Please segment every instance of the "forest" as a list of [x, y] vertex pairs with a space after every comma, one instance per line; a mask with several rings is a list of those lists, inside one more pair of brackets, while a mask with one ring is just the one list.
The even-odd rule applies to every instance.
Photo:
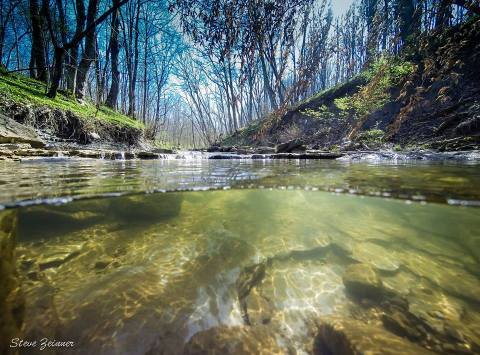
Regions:
[[52, 100], [60, 93], [74, 98], [80, 103], [87, 101], [98, 107], [107, 107], [141, 123], [150, 137], [185, 146], [206, 146], [273, 112], [279, 112], [319, 92], [352, 78], [381, 58], [398, 55], [409, 45], [415, 45], [418, 38], [435, 30], [457, 25], [480, 13], [480, 4], [475, 0], [355, 0], [341, 13], [334, 13], [331, 1], [323, 0], [100, 0], [0, 0], [0, 60], [4, 73], [24, 75], [45, 83], [44, 95]]
[[0, 0], [0, 354], [207, 355], [307, 354], [312, 355], [480, 355], [480, 0]]

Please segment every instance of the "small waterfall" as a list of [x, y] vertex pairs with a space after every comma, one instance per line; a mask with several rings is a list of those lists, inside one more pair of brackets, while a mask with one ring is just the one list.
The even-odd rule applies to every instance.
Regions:
[[120, 153], [121, 160], [125, 160], [125, 153], [126, 152], [122, 151]]
[[102, 150], [100, 153], [100, 159], [103, 159], [101, 160], [105, 159], [105, 152]]

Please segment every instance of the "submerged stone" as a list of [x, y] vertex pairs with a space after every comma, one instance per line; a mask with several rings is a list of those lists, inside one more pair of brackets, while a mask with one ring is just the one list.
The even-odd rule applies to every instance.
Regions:
[[113, 259], [109, 258], [105, 258], [105, 259], [97, 261], [94, 266], [95, 269], [98, 270], [102, 270], [108, 267], [113, 261]]
[[377, 244], [370, 242], [362, 242], [355, 245], [352, 252], [352, 257], [356, 260], [362, 263], [366, 263], [371, 265], [380, 271], [391, 272], [395, 272], [399, 269], [400, 265], [398, 260], [395, 255], [395, 253]]
[[271, 354], [284, 354], [287, 352], [279, 346], [276, 341], [275, 336], [268, 328], [264, 326], [242, 327], [238, 326], [234, 327], [222, 326], [211, 328], [207, 330], [196, 333], [188, 342], [185, 346], [184, 351], [184, 355], [198, 355], [202, 354], [215, 355], [230, 355]]
[[355, 320], [337, 319], [329, 319], [320, 321], [319, 330], [315, 340], [314, 354], [323, 355], [323, 354], [336, 355], [396, 355], [405, 354], [412, 355], [433, 354], [432, 352], [391, 333], [379, 326], [364, 323]]
[[383, 285], [381, 280], [377, 273], [370, 265], [364, 264], [354, 264], [347, 267], [342, 279], [348, 294], [359, 300], [366, 299], [379, 301], [383, 296]]
[[402, 311], [398, 310], [394, 310], [394, 311], [390, 313], [386, 313], [382, 315], [382, 321], [385, 328], [395, 334], [399, 336], [407, 338], [413, 341], [418, 341], [426, 336], [425, 331], [420, 325], [421, 323], [415, 320], [409, 312]]
[[19, 237], [20, 241], [32, 240], [42, 238], [50, 238], [57, 235], [65, 234], [80, 230], [100, 221], [105, 217], [100, 214], [87, 211], [70, 210], [65, 206], [36, 206], [31, 208], [20, 210], [19, 214], [19, 218], [21, 222], [18, 229]]
[[155, 194], [149, 194], [129, 196], [112, 199], [107, 212], [108, 216], [123, 223], [140, 223], [148, 221], [153, 222], [157, 222], [177, 216], [180, 212], [183, 199], [183, 195], [178, 193], [159, 193]]
[[46, 270], [44, 269], [54, 268], [58, 267], [77, 256], [81, 253], [77, 248], [73, 250], [61, 250], [55, 251], [46, 255], [46, 256], [39, 260], [38, 264], [41, 271]]

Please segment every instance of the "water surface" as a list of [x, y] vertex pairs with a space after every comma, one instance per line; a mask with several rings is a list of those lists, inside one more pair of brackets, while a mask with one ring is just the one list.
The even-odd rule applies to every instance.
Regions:
[[[439, 353], [462, 352], [476, 354], [480, 341], [480, 209], [474, 206], [480, 199], [480, 166], [436, 163], [378, 164], [317, 161], [169, 161], [113, 162], [80, 160], [5, 164], [0, 171], [0, 201], [17, 213], [18, 263], [26, 297], [25, 334], [31, 338], [43, 337], [71, 340], [77, 345], [64, 353], [127, 354], [182, 354], [186, 343], [209, 329], [220, 329], [231, 342], [232, 335], [225, 329], [252, 329], [249, 341], [272, 353], [311, 353], [318, 323], [330, 319], [353, 320], [365, 325], [363, 337], [374, 336], [369, 327], [399, 337], [398, 330], [386, 329], [385, 315], [397, 319], [399, 310], [410, 317], [405, 328], [417, 330], [418, 338], [402, 335], [402, 340]], [[378, 303], [360, 302], [347, 292], [343, 279], [347, 269], [356, 264], [367, 265], [380, 277], [388, 298]], [[276, 345], [269, 350], [266, 340], [270, 335]], [[67, 204], [68, 197], [78, 199]], [[31, 204], [47, 201], [54, 204]], [[219, 190], [203, 191], [212, 187]]]

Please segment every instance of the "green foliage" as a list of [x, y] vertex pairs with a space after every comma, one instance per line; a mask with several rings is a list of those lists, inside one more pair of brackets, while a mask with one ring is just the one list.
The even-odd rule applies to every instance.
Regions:
[[364, 131], [359, 133], [356, 138], [356, 141], [361, 142], [373, 144], [371, 143], [381, 143], [383, 139], [384, 135], [384, 131], [383, 131], [379, 129], [372, 129], [370, 130]]
[[397, 85], [407, 76], [412, 73], [415, 69], [414, 65], [410, 62], [400, 61], [397, 59], [386, 57], [381, 57], [379, 60], [372, 64], [370, 68], [361, 74], [368, 80], [367, 84], [362, 86], [356, 93], [351, 96], [345, 96], [334, 100], [336, 107], [342, 111], [349, 111], [359, 118], [364, 117], [387, 103], [391, 99], [390, 92], [391, 88]]
[[334, 99], [334, 103], [337, 108], [341, 110], [350, 110], [353, 108], [352, 103], [352, 98], [348, 96], [344, 96], [344, 97]]
[[59, 93], [55, 99], [50, 99], [45, 96], [47, 86], [43, 83], [26, 77], [21, 75], [14, 75], [1, 73], [0, 76], [0, 94], [6, 99], [25, 104], [30, 104], [38, 106], [47, 106], [54, 109], [58, 109], [66, 111], [70, 111], [76, 115], [87, 120], [103, 120], [118, 125], [143, 129], [144, 125], [140, 122], [136, 121], [129, 117], [113, 110], [105, 106], [97, 107], [92, 102], [79, 103], [73, 98], [64, 94]]
[[369, 80], [373, 80], [376, 76], [381, 75], [384, 79], [385, 82], [387, 82], [391, 85], [395, 85], [399, 83], [402, 79], [413, 72], [415, 68], [413, 63], [407, 61], [403, 61], [397, 58], [393, 57], [386, 56], [382, 56], [376, 61], [372, 64], [368, 70], [364, 71], [363, 75]]
[[300, 111], [300, 113], [307, 116], [312, 119], [317, 120], [328, 120], [334, 117], [334, 114], [330, 111], [326, 105], [322, 105], [315, 109], [306, 109], [302, 111]]

